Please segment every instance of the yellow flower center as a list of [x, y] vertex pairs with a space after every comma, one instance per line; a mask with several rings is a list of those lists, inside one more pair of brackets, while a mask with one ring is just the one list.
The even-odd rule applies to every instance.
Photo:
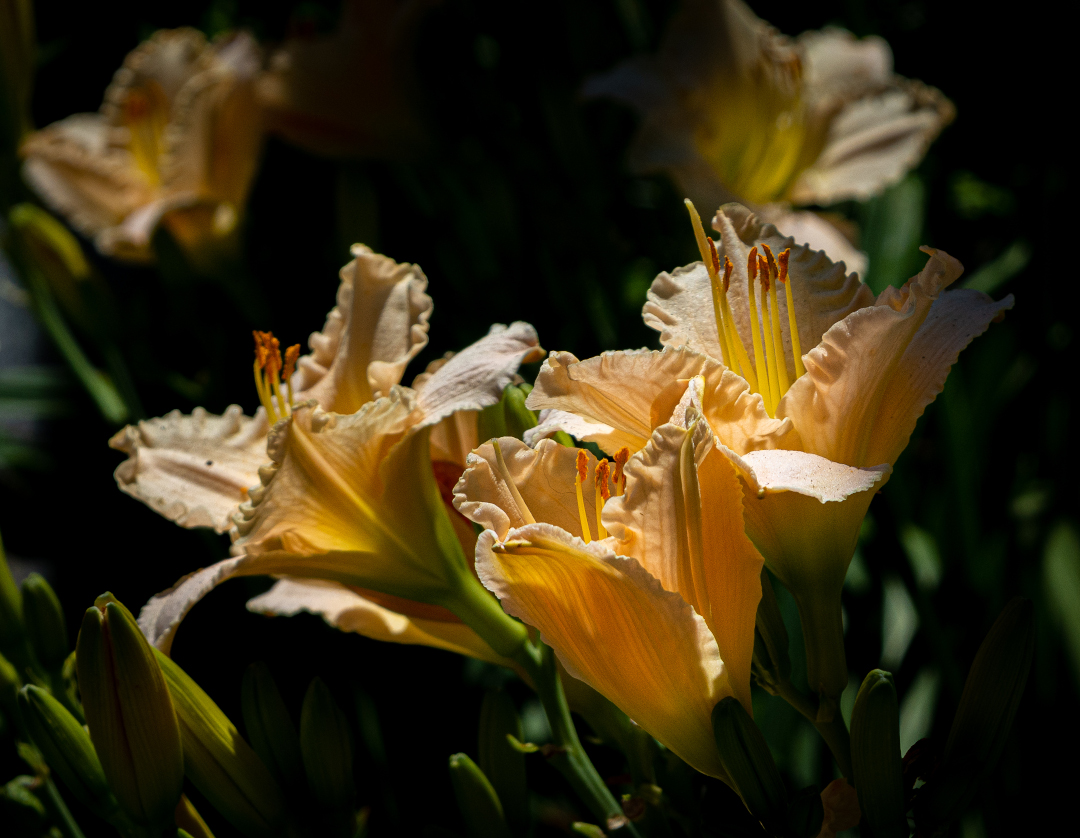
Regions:
[[[268, 415], [268, 421], [272, 424], [292, 414], [293, 398], [291, 379], [299, 354], [300, 344], [288, 347], [285, 352], [283, 365], [278, 339], [270, 332], [254, 331], [255, 349], [254, 372], [255, 384], [261, 403]], [[282, 391], [283, 379], [285, 389]]]
[[168, 123], [169, 109], [168, 98], [159, 83], [151, 81], [146, 86], [129, 91], [121, 107], [121, 119], [130, 132], [130, 150], [137, 166], [153, 187], [161, 184], [160, 160], [164, 153], [164, 133]]
[[781, 317], [779, 309], [777, 283], [784, 288], [789, 333], [792, 345], [795, 379], [805, 373], [788, 270], [790, 248], [775, 256], [767, 244], [751, 248], [747, 262], [747, 290], [753, 360], [743, 343], [727, 298], [733, 266], [729, 258], [725, 256], [722, 274], [715, 242], [705, 234], [700, 218], [692, 202], [687, 199], [685, 203], [690, 214], [699, 250], [710, 279], [715, 321], [724, 364], [746, 380], [752, 392], [760, 393], [769, 416], [774, 416], [780, 401], [791, 385], [785, 358]]

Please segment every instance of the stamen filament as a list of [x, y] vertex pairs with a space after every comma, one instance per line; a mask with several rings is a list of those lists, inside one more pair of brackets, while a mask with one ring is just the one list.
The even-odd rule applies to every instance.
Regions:
[[714, 315], [724, 366], [731, 366], [729, 349], [727, 345], [726, 336], [720, 303], [721, 290], [716, 269], [713, 262], [715, 249], [710, 253], [709, 247], [711, 240], [705, 233], [698, 213], [692, 202], [688, 199], [684, 199], [684, 203], [690, 215], [697, 245], [704, 265], [710, 278]]
[[[774, 416], [780, 398], [775, 347], [772, 343], [770, 335], [765, 335], [765, 350], [770, 398], [766, 408], [770, 416]], [[758, 276], [761, 287], [761, 303], [762, 325], [763, 330], [767, 328], [771, 330], [771, 325], [766, 327], [766, 323], [771, 323], [771, 319], [767, 304], [768, 291], [770, 286], [768, 266], [764, 259], [758, 256]], [[770, 347], [773, 351], [769, 352]]]
[[602, 521], [602, 513], [605, 503], [610, 497], [609, 477], [610, 465], [608, 459], [602, 459], [597, 465], [595, 471], [595, 503], [597, 530], [597, 539], [603, 539], [607, 537], [607, 533]]
[[500, 445], [497, 439], [491, 440], [493, 446], [500, 475], [507, 486], [522, 517], [526, 524], [533, 524], [537, 522], [522, 497], [510, 475], [504, 460]]
[[778, 300], [775, 280], [769, 285], [769, 317], [772, 331], [773, 357], [776, 363], [780, 397], [785, 394], [790, 385], [784, 352], [778, 305]]
[[268, 420], [271, 425], [277, 422], [280, 417], [278, 417], [272, 401], [266, 387], [266, 383], [262, 373], [262, 369], [260, 360], [257, 356], [254, 365], [254, 374], [255, 384], [260, 402], [267, 412], [268, 416]]
[[750, 249], [748, 257], [747, 268], [748, 281], [747, 285], [752, 341], [754, 353], [754, 370], [758, 385], [756, 389], [764, 398], [768, 410], [769, 397], [765, 383], [767, 379], [767, 369], [764, 363], [764, 355], [760, 329], [758, 321], [758, 309], [754, 285], [758, 270], [758, 255], [756, 247]]
[[587, 455], [584, 449], [579, 449], [577, 456], [577, 473], [575, 477], [575, 483], [576, 495], [583, 541], [588, 545], [592, 540], [583, 497], [582, 486], [587, 476], [588, 460]]
[[783, 251], [778, 257], [779, 271], [779, 281], [784, 285], [785, 289], [789, 328], [791, 338], [796, 380], [806, 372], [802, 360], [801, 348], [796, 318], [795, 309], [788, 270], [790, 254], [790, 248]]
[[723, 285], [725, 292], [721, 297], [721, 304], [730, 341], [734, 349], [739, 369], [735, 370], [746, 379], [752, 391], [758, 391], [758, 382], [755, 372], [736, 326], [736, 322], [726, 295], [733, 267], [729, 258], [725, 256], [724, 274]]

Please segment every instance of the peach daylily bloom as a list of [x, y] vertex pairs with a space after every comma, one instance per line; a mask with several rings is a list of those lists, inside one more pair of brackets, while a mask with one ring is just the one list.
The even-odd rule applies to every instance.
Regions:
[[700, 241], [709, 264], [695, 263], [655, 279], [643, 312], [646, 323], [661, 332], [662, 352], [615, 352], [581, 362], [569, 353], [553, 353], [544, 366], [527, 404], [547, 411], [531, 440], [560, 427], [611, 452], [622, 446], [641, 448], [674, 400], [695, 400], [718, 438], [717, 451], [735, 466], [743, 482], [745, 528], [773, 572], [789, 587], [799, 604], [806, 634], [811, 687], [827, 696], [837, 696], [848, 680], [843, 664], [839, 596], [860, 525], [872, 497], [885, 481], [926, 406], [936, 397], [960, 351], [1013, 303], [1011, 296], [998, 303], [973, 289], [945, 290], [963, 271], [957, 260], [932, 249], [927, 266], [901, 289], [889, 288], [876, 298], [856, 277], [809, 247], [799, 245], [739, 205], [726, 205], [713, 220], [721, 242]]
[[605, 696], [638, 724], [699, 771], [726, 779], [712, 734], [711, 712], [718, 700], [734, 695], [750, 709], [750, 665], [762, 559], [741, 528], [741, 488], [733, 466], [723, 457], [708, 457], [714, 434], [693, 408], [672, 415], [626, 463], [624, 475], [612, 474], [608, 461], [597, 463], [590, 453], [542, 440], [534, 450], [511, 437], [483, 445], [470, 455], [468, 467], [455, 490], [455, 505], [466, 516], [486, 528], [476, 547], [476, 570], [484, 584], [498, 596], [507, 612], [536, 627], [569, 673]]
[[129, 54], [107, 90], [99, 113], [72, 115], [28, 136], [21, 145], [25, 180], [43, 200], [78, 231], [93, 240], [99, 252], [122, 260], [152, 261], [151, 239], [159, 223], [164, 225], [193, 260], [222, 246], [235, 231], [257, 168], [262, 139], [262, 115], [253, 90], [262, 59], [252, 37], [242, 32], [209, 42], [195, 29], [160, 30]]
[[862, 273], [866, 259], [825, 219], [811, 212], [791, 212], [791, 205], [828, 205], [845, 200], [866, 200], [899, 180], [921, 160], [933, 139], [953, 117], [953, 106], [939, 91], [893, 73], [889, 44], [877, 37], [858, 39], [844, 30], [829, 28], [788, 38], [754, 15], [741, 0], [683, 0], [656, 55], [636, 58], [586, 83], [586, 95], [611, 97], [635, 107], [643, 121], [630, 149], [629, 165], [637, 172], [667, 171], [685, 196], [705, 207], [736, 200], [750, 205], [785, 230]]
[[122, 429], [109, 443], [130, 456], [115, 472], [120, 488], [180, 524], [232, 531], [234, 557], [194, 573], [146, 605], [139, 622], [151, 640], [166, 649], [186, 612], [217, 584], [236, 575], [269, 574], [286, 577], [250, 604], [261, 613], [315, 612], [337, 626], [391, 642], [421, 643], [503, 662], [503, 658], [444, 607], [417, 598], [436, 599], [470, 557], [476, 534], [449, 506], [449, 491], [464, 466], [447, 460], [446, 429], [450, 424], [475, 438], [477, 411], [498, 400], [521, 362], [535, 359], [540, 351], [534, 329], [526, 323], [492, 327], [489, 334], [458, 354], [436, 361], [407, 388], [398, 384], [409, 361], [426, 345], [431, 303], [422, 271], [355, 245], [352, 260], [342, 271], [337, 303], [322, 330], [310, 336], [311, 353], [298, 359], [295, 372], [267, 390], [266, 370], [257, 369], [263, 406], [250, 418], [235, 405], [218, 417], [199, 410], [186, 417], [177, 412]]

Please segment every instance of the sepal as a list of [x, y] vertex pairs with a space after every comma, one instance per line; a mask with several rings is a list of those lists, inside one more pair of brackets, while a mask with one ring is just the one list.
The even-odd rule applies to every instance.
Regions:
[[712, 713], [714, 735], [722, 764], [750, 812], [769, 829], [782, 833], [788, 817], [788, 795], [781, 776], [762, 734], [739, 701], [733, 697], [726, 697], [716, 704]]
[[459, 809], [465, 822], [468, 834], [474, 838], [510, 838], [511, 834], [507, 826], [502, 807], [497, 794], [482, 770], [465, 753], [458, 753], [451, 756], [449, 762], [450, 775]]
[[892, 675], [882, 670], [873, 670], [865, 678], [859, 691], [851, 716], [851, 743], [852, 777], [862, 813], [877, 838], [907, 838], [908, 832], [905, 816], [905, 803], [899, 737], [899, 715], [897, 697]]

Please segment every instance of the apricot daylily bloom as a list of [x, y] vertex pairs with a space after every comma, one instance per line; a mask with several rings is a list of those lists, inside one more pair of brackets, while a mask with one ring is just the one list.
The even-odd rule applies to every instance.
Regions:
[[640, 447], [675, 399], [695, 398], [718, 439], [717, 450], [737, 468], [743, 483], [745, 528], [767, 563], [798, 599], [807, 636], [812, 687], [827, 695], [839, 695], [848, 676], [838, 665], [818, 670], [830, 656], [815, 647], [842, 648], [839, 595], [860, 525], [873, 494], [883, 485], [925, 407], [935, 398], [960, 351], [1013, 303], [1011, 296], [998, 303], [974, 290], [944, 291], [963, 270], [956, 259], [933, 249], [925, 269], [900, 289], [889, 288], [875, 299], [868, 288], [821, 253], [795, 243], [739, 205], [727, 205], [713, 220], [722, 240], [710, 244], [701, 232], [701, 247], [708, 260], [657, 277], [643, 312], [647, 324], [660, 331], [665, 351], [608, 353], [582, 362], [568, 353], [553, 353], [545, 363], [527, 404], [550, 410], [530, 439], [560, 427], [611, 452], [622, 446]]
[[152, 260], [151, 239], [159, 223], [164, 225], [189, 255], [196, 258], [226, 241], [237, 227], [257, 166], [262, 139], [262, 117], [253, 89], [262, 62], [257, 46], [251, 37], [243, 32], [209, 42], [195, 29], [160, 30], [129, 54], [107, 90], [99, 113], [73, 115], [28, 136], [22, 145], [25, 179], [44, 201], [105, 254], [134, 262]]
[[794, 39], [784, 37], [737, 0], [684, 0], [655, 56], [635, 58], [587, 84], [587, 95], [612, 97], [632, 105], [644, 118], [630, 150], [629, 165], [638, 172], [669, 172], [685, 196], [705, 207], [736, 200], [753, 205], [788, 232], [862, 271], [864, 259], [830, 223], [810, 212], [790, 212], [790, 205], [828, 205], [847, 199], [865, 200], [895, 182], [920, 161], [934, 138], [953, 117], [953, 105], [937, 90], [893, 74], [889, 44], [877, 37], [859, 39], [838, 28], [807, 32]]
[[627, 462], [625, 451], [616, 456], [616, 468], [584, 451], [542, 440], [534, 450], [511, 437], [484, 444], [469, 456], [468, 467], [455, 490], [455, 505], [467, 517], [485, 527], [476, 547], [476, 570], [486, 586], [498, 595], [506, 610], [539, 630], [569, 672], [608, 698], [636, 722], [699, 771], [725, 778], [711, 730], [711, 710], [720, 699], [734, 695], [750, 709], [750, 665], [762, 559], [741, 528], [741, 487], [732, 465], [723, 457], [707, 457], [714, 434], [693, 408], [675, 412]]
[[[235, 557], [195, 573], [145, 607], [140, 621], [150, 638], [165, 648], [187, 610], [218, 583], [237, 574], [268, 573], [290, 577], [252, 603], [253, 610], [271, 614], [311, 610], [341, 628], [396, 642], [420, 642], [491, 659], [502, 659], [447, 609], [408, 598], [419, 590], [426, 596], [446, 580], [441, 556], [471, 555], [476, 535], [450, 506], [450, 490], [465, 464], [443, 461], [448, 446], [428, 443], [451, 425], [475, 440], [477, 411], [499, 399], [505, 386], [515, 380], [517, 366], [540, 353], [534, 329], [526, 323], [499, 326], [464, 351], [433, 363], [407, 388], [398, 385], [408, 362], [425, 346], [431, 305], [422, 271], [355, 245], [354, 260], [342, 269], [337, 304], [321, 330], [310, 337], [311, 354], [299, 358], [292, 376], [266, 357], [272, 338], [260, 332], [257, 385], [263, 405], [252, 418], [233, 405], [220, 417], [198, 410], [188, 417], [177, 412], [122, 429], [109, 443], [130, 455], [115, 471], [119, 487], [181, 525], [233, 530]], [[298, 492], [294, 517], [276, 518], [284, 496]], [[296, 548], [290, 552], [268, 548], [268, 526], [277, 542]], [[397, 483], [407, 479], [420, 482], [403, 489]], [[435, 519], [446, 526], [432, 534]], [[360, 569], [340, 569], [352, 560]]]

